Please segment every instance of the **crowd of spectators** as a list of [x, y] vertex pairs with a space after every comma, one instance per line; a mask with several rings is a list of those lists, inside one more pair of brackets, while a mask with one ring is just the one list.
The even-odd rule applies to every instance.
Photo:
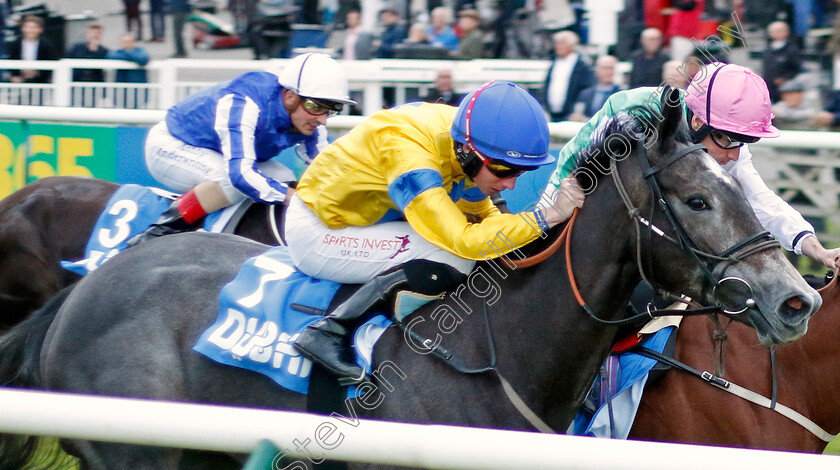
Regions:
[[[694, 38], [718, 32], [715, 27], [736, 12], [744, 25], [728, 26], [748, 29], [765, 40], [750, 45], [755, 63], [752, 67], [766, 79], [780, 126], [833, 127], [840, 124], [840, 92], [833, 93], [825, 84], [804, 61], [815, 54], [840, 55], [840, 15], [834, 15], [840, 0], [771, 0], [761, 3], [749, 0], [625, 0], [618, 25], [618, 43], [608, 50], [588, 44], [582, 4], [567, 1], [479, 0], [226, 0], [225, 8], [232, 14], [237, 31], [245, 32], [262, 4], [298, 6], [298, 21], [318, 21], [328, 35], [325, 46], [345, 61], [378, 58], [442, 58], [467, 60], [485, 58], [531, 58], [551, 61], [538, 97], [552, 120], [587, 119], [613, 92], [626, 87], [655, 86], [665, 81], [684, 88], [699, 65], [712, 59], [727, 61], [727, 46], [700, 43]], [[5, 46], [8, 57], [15, 59], [55, 60], [62, 57], [91, 59], [118, 58], [144, 65], [149, 59], [139, 42], [143, 40], [143, 15], [148, 13], [149, 42], [166, 40], [165, 15], [171, 18], [174, 49], [172, 57], [188, 57], [183, 37], [184, 26], [195, 3], [188, 0], [123, 0], [126, 33], [134, 37], [132, 44], [123, 36], [118, 44], [101, 44], [102, 27], [96, 23], [87, 30], [86, 40], [60, 51], [43, 35], [44, 23], [36, 16], [21, 20], [19, 37]], [[453, 85], [452, 69], [441, 70], [429, 97], [457, 105], [458, 91]], [[49, 71], [16, 70], [8, 76], [14, 82], [46, 83], [52, 80]], [[75, 69], [73, 75], [74, 82], [100, 82], [106, 79], [102, 69]], [[145, 69], [119, 72], [119, 81], [145, 82]], [[812, 35], [808, 28], [828, 25], [834, 17], [833, 34]], [[386, 89], [385, 105], [393, 104], [393, 89]], [[73, 97], [73, 105], [90, 100], [83, 94]], [[146, 97], [135, 96], [132, 102], [142, 105]]]
[[[695, 38], [718, 33], [717, 26], [736, 12], [744, 25], [725, 25], [733, 28], [746, 27], [763, 40], [750, 46], [756, 49], [756, 63], [750, 65], [767, 80], [781, 126], [793, 125], [790, 118], [802, 125], [804, 110], [817, 104], [819, 78], [813, 73], [809, 80], [803, 52], [809, 30], [801, 25], [825, 26], [836, 9], [835, 2], [822, 0], [772, 1], [762, 4], [746, 0], [727, 2], [708, 0], [626, 0], [619, 25], [619, 44], [607, 51], [587, 46], [580, 8], [575, 2], [534, 2], [498, 0], [493, 2], [469, 1], [426, 1], [427, 11], [414, 11], [410, 0], [377, 2], [344, 0], [337, 2], [347, 22], [335, 14], [330, 44], [339, 44], [338, 55], [344, 58], [445, 58], [458, 59], [531, 57], [551, 61], [539, 97], [552, 121], [588, 118], [610, 94], [622, 88], [656, 86], [665, 81], [684, 88], [700, 65], [713, 60], [728, 61], [729, 46], [719, 42], [698, 42]], [[807, 124], [816, 127], [834, 124], [834, 109], [816, 109], [809, 113]], [[354, 18], [373, 7], [379, 7], [379, 24], [371, 29], [363, 29]], [[840, 23], [839, 19], [835, 27], [833, 52], [830, 41], [819, 42], [814, 53], [840, 53]], [[517, 24], [530, 24], [530, 30], [524, 40]], [[342, 44], [332, 38], [357, 37]], [[804, 23], [797, 15], [811, 15], [812, 19]], [[836, 115], [840, 118], [840, 95], [838, 91]], [[793, 105], [797, 93], [802, 94], [801, 102]], [[616, 74], [619, 61], [625, 74]], [[784, 84], [791, 81], [786, 92], [780, 91]], [[349, 43], [356, 49], [348, 55]], [[486, 8], [487, 3], [494, 5], [492, 11]], [[803, 9], [803, 2], [812, 5]]]
[[[15, 60], [57, 60], [61, 58], [80, 59], [109, 59], [129, 61], [144, 67], [149, 61], [149, 54], [141, 47], [136, 44], [136, 32], [128, 31], [121, 36], [119, 45], [112, 50], [102, 44], [103, 26], [98, 23], [92, 23], [86, 28], [84, 41], [72, 44], [62, 53], [44, 34], [44, 20], [38, 16], [31, 15], [21, 18], [19, 37], [5, 46], [8, 57]], [[80, 85], [71, 89], [71, 106], [96, 106], [99, 101], [106, 96], [103, 88]], [[9, 75], [9, 81], [16, 83], [50, 83], [52, 78], [51, 70], [23, 69], [12, 69]], [[124, 108], [142, 108], [146, 106], [148, 95], [146, 90], [141, 91], [125, 89], [119, 92], [115, 100]], [[93, 83], [106, 81], [106, 72], [101, 68], [74, 68], [72, 72], [72, 82]], [[145, 68], [118, 70], [114, 73], [114, 81], [118, 83], [147, 83], [147, 74]], [[43, 98], [39, 89], [22, 89], [18, 95], [12, 98], [17, 104], [40, 104]]]

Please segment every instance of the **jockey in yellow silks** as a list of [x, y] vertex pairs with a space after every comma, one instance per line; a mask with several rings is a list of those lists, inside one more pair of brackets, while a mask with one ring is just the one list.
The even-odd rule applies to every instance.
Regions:
[[[525, 91], [509, 82], [493, 81], [468, 95], [458, 109], [440, 104], [412, 104], [378, 112], [321, 152], [302, 176], [286, 214], [286, 237], [295, 266], [309, 276], [347, 283], [363, 283], [362, 288], [322, 320], [308, 327], [294, 343], [301, 353], [350, 383], [362, 380], [365, 374], [345, 349], [347, 326], [354, 323], [374, 304], [401, 289], [425, 294], [438, 294], [466, 279], [476, 260], [493, 258], [534, 240], [545, 230], [564, 221], [583, 200], [583, 196], [558, 198], [556, 205], [527, 214], [502, 214], [492, 203], [489, 196], [515, 186], [516, 178], [524, 172], [555, 161], [548, 153], [549, 136], [546, 118], [537, 101]], [[487, 246], [501, 233], [508, 241], [497, 254]], [[482, 220], [476, 223], [469, 222], [466, 213], [476, 214]]]

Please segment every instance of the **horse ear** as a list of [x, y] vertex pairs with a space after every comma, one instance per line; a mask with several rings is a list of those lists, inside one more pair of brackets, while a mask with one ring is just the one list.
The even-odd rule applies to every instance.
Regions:
[[663, 119], [659, 127], [659, 142], [665, 142], [671, 139], [676, 133], [683, 120], [682, 98], [679, 90], [670, 86], [665, 86], [660, 99]]

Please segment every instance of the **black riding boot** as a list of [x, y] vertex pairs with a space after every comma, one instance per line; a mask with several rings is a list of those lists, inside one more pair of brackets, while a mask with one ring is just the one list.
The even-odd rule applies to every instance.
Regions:
[[404, 271], [400, 269], [389, 273], [379, 275], [365, 284], [332, 312], [321, 320], [309, 326], [299, 335], [294, 344], [301, 354], [339, 377], [339, 383], [344, 385], [362, 382], [366, 373], [356, 363], [349, 348], [348, 339], [348, 326], [355, 326], [357, 319], [363, 315], [376, 303], [389, 297], [389, 295], [407, 284], [407, 279]]
[[127, 246], [132, 247], [142, 242], [165, 235], [179, 233], [194, 230], [201, 223], [194, 224], [188, 223], [184, 218], [179, 209], [179, 200], [175, 200], [156, 222], [143, 232], [133, 237], [127, 241]]

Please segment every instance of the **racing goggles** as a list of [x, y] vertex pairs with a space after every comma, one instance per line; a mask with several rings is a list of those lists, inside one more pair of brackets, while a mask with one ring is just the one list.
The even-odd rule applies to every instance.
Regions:
[[513, 178], [518, 177], [527, 171], [535, 169], [535, 167], [517, 166], [508, 164], [499, 160], [492, 159], [482, 154], [475, 149], [468, 146], [469, 145], [462, 146], [459, 144], [454, 147], [460, 161], [467, 162], [477, 158], [488, 170], [492, 174], [500, 179]]
[[303, 98], [302, 105], [306, 112], [314, 116], [320, 116], [329, 113], [330, 117], [340, 113], [343, 109], [343, 104], [337, 102], [317, 100], [312, 98]]
[[726, 150], [739, 148], [746, 144], [757, 142], [759, 138], [752, 137], [748, 136], [734, 135], [712, 128], [710, 130], [710, 135], [715, 144], [719, 147]]
[[512, 166], [495, 160], [485, 159], [483, 161], [486, 168], [495, 176], [501, 179], [515, 178], [520, 176], [531, 168], [527, 168]]

